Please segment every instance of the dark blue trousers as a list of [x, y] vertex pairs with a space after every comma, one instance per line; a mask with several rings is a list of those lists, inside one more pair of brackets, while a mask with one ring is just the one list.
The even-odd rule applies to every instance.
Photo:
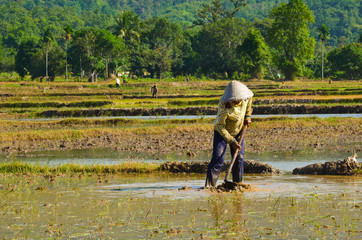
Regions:
[[[207, 173], [206, 181], [205, 185], [206, 187], [215, 186], [222, 168], [224, 161], [227, 147], [227, 143], [221, 135], [216, 131], [214, 131], [213, 147], [213, 151], [212, 158], [208, 166]], [[233, 182], [242, 182], [243, 175], [244, 171], [244, 138], [241, 144], [241, 149], [238, 154], [232, 169], [232, 176]], [[231, 154], [232, 158], [235, 152], [234, 148], [230, 146]], [[239, 139], [241, 133], [239, 133], [236, 139]]]

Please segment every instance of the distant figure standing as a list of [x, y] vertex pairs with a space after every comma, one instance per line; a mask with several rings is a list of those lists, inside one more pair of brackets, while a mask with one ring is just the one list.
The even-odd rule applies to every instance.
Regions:
[[158, 90], [156, 84], [154, 84], [151, 88], [152, 97], [155, 98], [157, 98], [157, 94]]
[[120, 79], [118, 78], [116, 78], [116, 86], [117, 88], [120, 87]]
[[186, 75], [186, 81], [189, 82], [189, 77], [190, 76]]
[[126, 75], [124, 73], [123, 78], [123, 83], [127, 83], [126, 80]]

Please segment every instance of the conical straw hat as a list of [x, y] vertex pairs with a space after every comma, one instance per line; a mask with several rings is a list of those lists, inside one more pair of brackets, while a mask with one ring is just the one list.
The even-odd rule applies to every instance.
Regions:
[[254, 95], [252, 91], [246, 86], [238, 81], [234, 80], [227, 85], [227, 86], [224, 92], [224, 94], [221, 98], [221, 101], [225, 103], [228, 102], [235, 101], [246, 100], [250, 98]]

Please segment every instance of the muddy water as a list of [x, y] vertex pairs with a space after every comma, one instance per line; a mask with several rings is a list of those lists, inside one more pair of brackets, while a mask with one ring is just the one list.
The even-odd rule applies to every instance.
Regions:
[[[191, 158], [187, 156], [186, 152], [181, 152], [162, 154], [135, 153], [127, 151], [117, 151], [109, 149], [84, 149], [82, 150], [43, 151], [39, 152], [34, 152], [21, 155], [16, 155], [7, 160], [14, 161], [33, 162], [50, 165], [57, 165], [65, 163], [92, 164], [117, 164], [123, 161], [163, 162], [168, 161], [186, 161], [190, 160], [197, 161], [209, 161], [211, 158], [211, 151], [199, 151]], [[353, 155], [352, 153], [336, 151], [325, 151], [321, 152], [313, 150], [311, 151], [300, 151], [278, 152], [246, 153], [246, 159], [259, 161], [267, 163], [277, 168], [287, 172], [292, 172], [293, 169], [297, 167], [303, 167], [309, 164], [321, 162], [342, 160], [349, 156]], [[231, 158], [228, 152], [226, 156], [226, 161], [229, 161]]]
[[[5, 239], [23, 238], [38, 239], [50, 238], [77, 239], [111, 238], [116, 239], [158, 239], [162, 238], [179, 239], [201, 238], [242, 239], [246, 238], [255, 239], [265, 238], [274, 239], [359, 239], [362, 233], [361, 208], [362, 204], [361, 191], [362, 178], [352, 177], [327, 177], [295, 176], [288, 174], [277, 176], [266, 176], [254, 175], [246, 177], [245, 182], [258, 187], [260, 191], [241, 194], [216, 194], [199, 189], [204, 185], [204, 175], [129, 175], [113, 177], [57, 177], [53, 181], [46, 177], [16, 176], [0, 176], [0, 236]], [[191, 189], [183, 191], [178, 189], [184, 185]]]
[[[217, 194], [203, 189], [205, 174], [176, 174], [104, 176], [83, 177], [79, 176], [62, 176], [54, 177], [0, 175], [0, 237], [7, 239], [42, 239], [46, 238], [77, 239], [97, 239], [101, 238], [124, 239], [199, 239], [203, 238], [210, 239], [218, 238], [225, 239], [258, 239], [262, 238], [277, 239], [360, 239], [362, 232], [361, 210], [362, 204], [362, 177], [324, 176], [297, 176], [290, 173], [291, 169], [312, 163], [343, 159], [351, 154], [347, 153], [303, 151], [305, 152], [276, 152], [256, 154], [247, 153], [247, 158], [266, 162], [287, 172], [279, 176], [246, 175], [244, 182], [257, 187], [259, 191], [234, 194]], [[36, 152], [21, 156], [13, 157], [14, 161], [27, 161], [50, 165], [71, 162], [87, 164], [96, 163], [113, 164], [126, 160], [151, 161], [188, 160], [185, 153], [153, 156], [113, 151], [106, 149], [89, 150], [57, 151]], [[200, 152], [192, 159], [205, 161], [210, 158], [210, 152]], [[222, 183], [225, 173], [221, 173], [218, 183]], [[188, 190], [179, 190], [184, 186]]]

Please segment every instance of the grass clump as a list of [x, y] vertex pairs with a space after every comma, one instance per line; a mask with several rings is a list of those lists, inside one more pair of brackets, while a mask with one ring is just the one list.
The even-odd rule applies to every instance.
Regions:
[[20, 162], [6, 162], [4, 163], [0, 163], [0, 173], [5, 174], [11, 173], [16, 174], [77, 174], [110, 174], [133, 173], [152, 173], [157, 172], [161, 170], [161, 166], [162, 165], [158, 164], [139, 162], [124, 162], [119, 164], [111, 165], [103, 165], [99, 164], [87, 165], [73, 164], [75, 163], [64, 164], [53, 166], [44, 165], [28, 163]]
[[71, 107], [75, 107], [79, 108], [84, 107], [100, 107], [113, 104], [113, 102], [111, 101], [84, 101], [80, 102], [66, 102], [68, 103], [60, 102], [12, 102], [0, 103], [0, 108], [54, 108]]

